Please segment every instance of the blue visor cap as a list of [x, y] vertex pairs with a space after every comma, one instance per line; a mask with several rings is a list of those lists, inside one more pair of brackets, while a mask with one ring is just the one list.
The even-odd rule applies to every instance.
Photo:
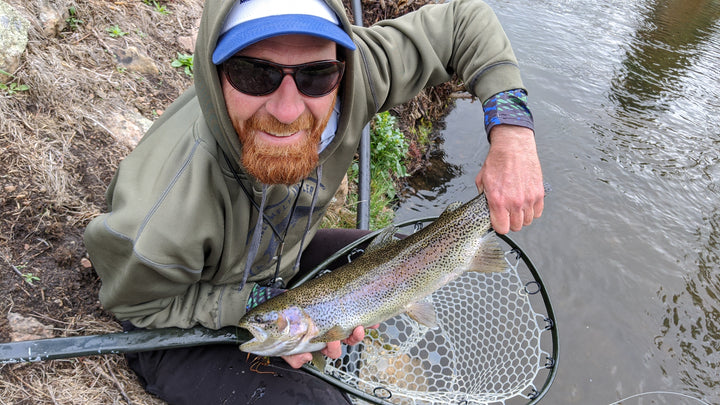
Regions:
[[212, 57], [212, 61], [216, 65], [221, 64], [242, 49], [252, 44], [271, 37], [290, 34], [304, 34], [324, 38], [333, 41], [350, 50], [355, 50], [356, 47], [349, 35], [337, 25], [325, 19], [305, 14], [288, 14], [263, 17], [238, 24], [220, 37]]

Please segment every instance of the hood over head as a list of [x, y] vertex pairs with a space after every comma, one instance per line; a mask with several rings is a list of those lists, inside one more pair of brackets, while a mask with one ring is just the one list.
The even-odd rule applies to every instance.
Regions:
[[[217, 65], [251, 44], [274, 36], [290, 34], [305, 34], [329, 39], [339, 44], [345, 50], [343, 59], [349, 61], [355, 47], [352, 38], [351, 25], [345, 13], [344, 7], [339, 0], [206, 0], [199, 29], [194, 59], [196, 93], [202, 109], [205, 120], [211, 132], [223, 150], [236, 165], [241, 159], [241, 144], [228, 116], [221, 88]], [[346, 71], [346, 77], [350, 72]]]

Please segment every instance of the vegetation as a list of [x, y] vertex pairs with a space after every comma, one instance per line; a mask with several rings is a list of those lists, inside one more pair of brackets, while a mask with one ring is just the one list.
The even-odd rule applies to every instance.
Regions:
[[177, 52], [177, 57], [172, 61], [171, 66], [177, 68], [183, 68], [186, 75], [193, 77], [194, 75], [193, 71], [194, 59], [194, 55]]
[[77, 18], [77, 11], [76, 7], [73, 6], [68, 9], [68, 13], [69, 17], [66, 20], [67, 25], [70, 30], [72, 31], [76, 31], [80, 25], [84, 23], [84, 21], [80, 19]]
[[[0, 91], [4, 91], [7, 95], [11, 96], [17, 93], [29, 90], [31, 88], [27, 85], [23, 84], [19, 84], [15, 82], [11, 82], [7, 84], [5, 83], [0, 83]], [[16, 79], [13, 75], [1, 69], [0, 70], [0, 75], [4, 75], [8, 76], [13, 79]]]
[[[403, 133], [399, 130], [396, 117], [388, 112], [376, 114], [371, 125], [370, 137], [371, 143], [371, 157], [370, 161], [371, 177], [370, 201], [369, 205], [370, 223], [370, 230], [380, 229], [393, 223], [394, 216], [393, 207], [397, 201], [397, 185], [401, 179], [408, 175], [405, 164], [406, 157], [408, 152], [408, 143]], [[341, 227], [350, 228], [355, 227], [355, 219], [357, 215], [358, 197], [358, 192], [350, 192], [346, 205], [346, 212], [336, 217], [330, 215], [323, 225], [325, 227]], [[348, 170], [347, 174], [349, 184], [357, 185], [359, 174], [359, 165], [357, 159]]]
[[110, 36], [114, 38], [118, 38], [126, 35], [128, 34], [118, 27], [117, 23], [116, 25], [106, 28], [106, 30], [109, 34]]

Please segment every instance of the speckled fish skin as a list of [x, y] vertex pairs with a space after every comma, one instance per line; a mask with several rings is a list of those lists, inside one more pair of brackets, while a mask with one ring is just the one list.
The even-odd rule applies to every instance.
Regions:
[[[356, 326], [372, 326], [405, 312], [412, 318], [428, 326], [434, 326], [434, 310], [423, 299], [467, 271], [494, 272], [506, 270], [506, 263], [496, 235], [491, 230], [488, 206], [484, 194], [480, 195], [464, 204], [451, 204], [436, 221], [404, 239], [370, 247], [356, 260], [332, 272], [309, 281], [263, 303], [249, 311], [239, 322], [239, 326], [248, 329], [254, 338], [240, 346], [241, 350], [259, 355], [270, 356], [287, 355], [321, 350], [330, 341], [341, 340], [349, 336]], [[394, 234], [394, 229], [389, 229], [377, 238], [388, 239]]]

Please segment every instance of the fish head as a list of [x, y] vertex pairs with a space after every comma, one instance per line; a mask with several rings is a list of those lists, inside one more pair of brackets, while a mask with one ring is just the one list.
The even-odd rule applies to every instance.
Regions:
[[240, 350], [262, 356], [280, 356], [312, 351], [313, 347], [308, 347], [308, 342], [317, 335], [317, 329], [311, 317], [299, 307], [295, 306], [279, 309], [270, 308], [260, 305], [249, 312], [239, 321], [239, 326], [246, 329], [252, 334], [253, 338], [240, 346]]

